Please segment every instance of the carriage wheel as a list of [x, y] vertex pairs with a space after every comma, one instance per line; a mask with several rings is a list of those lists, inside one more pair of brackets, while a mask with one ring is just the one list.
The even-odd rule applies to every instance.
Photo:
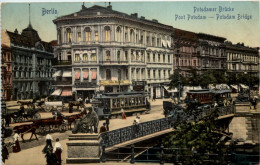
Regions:
[[36, 113], [33, 117], [34, 121], [35, 120], [41, 119], [41, 117], [40, 113]]
[[50, 112], [52, 109], [52, 107], [50, 106], [46, 106], [45, 109], [46, 112]]

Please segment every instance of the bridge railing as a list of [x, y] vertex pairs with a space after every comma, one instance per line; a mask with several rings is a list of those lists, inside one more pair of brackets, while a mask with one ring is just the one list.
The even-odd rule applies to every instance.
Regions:
[[[118, 129], [103, 133], [101, 135], [105, 145], [105, 147], [109, 147], [118, 144], [128, 141], [133, 140], [137, 138], [152, 134], [158, 132], [171, 128], [177, 121], [176, 116], [170, 116], [164, 118], [145, 122], [130, 126]], [[198, 119], [201, 119], [206, 116], [209, 115], [212, 111], [217, 110], [218, 115], [221, 116], [234, 113], [235, 109], [233, 105], [232, 106], [220, 107], [216, 109], [212, 108], [212, 109], [203, 110], [202, 113], [199, 114]]]
[[172, 116], [164, 118], [155, 120], [144, 122], [139, 124], [121, 128], [119, 129], [114, 130], [101, 134], [101, 136], [104, 141], [106, 147], [108, 147], [121, 143], [131, 140], [141, 137], [158, 132], [171, 128], [174, 123], [174, 117]]

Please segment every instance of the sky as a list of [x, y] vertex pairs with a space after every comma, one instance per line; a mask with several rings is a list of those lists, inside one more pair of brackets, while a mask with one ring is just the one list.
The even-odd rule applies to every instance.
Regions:
[[[113, 10], [115, 10], [129, 14], [134, 13], [138, 13], [138, 17], [143, 16], [147, 19], [156, 19], [161, 23], [172, 26], [176, 28], [194, 32], [200, 32], [223, 37], [234, 43], [242, 42], [251, 47], [259, 47], [260, 39], [260, 35], [259, 31], [260, 27], [259, 22], [259, 1], [243, 1], [237, 2], [233, 1], [215, 2], [210, 1], [197, 2], [193, 1], [189, 2], [172, 1], [164, 2], [152, 1], [154, 2], [113, 2], [111, 3]], [[31, 23], [34, 29], [37, 30], [41, 39], [48, 42], [52, 40], [56, 40], [56, 25], [51, 21], [60, 16], [70, 14], [79, 11], [81, 8], [82, 2], [52, 3], [54, 2], [42, 3], [35, 3], [31, 2]], [[14, 31], [17, 27], [18, 32], [21, 33], [22, 29], [26, 28], [29, 23], [29, 7], [28, 3], [12, 3], [9, 2], [2, 4], [1, 12], [2, 22], [1, 26], [2, 30]], [[94, 5], [98, 5], [103, 6], [108, 5], [108, 2], [104, 3], [104, 2], [95, 3], [91, 2], [85, 2], [85, 7], [90, 7]], [[52, 10], [56, 10], [57, 14], [42, 14], [43, 9]], [[236, 19], [217, 19], [217, 15], [222, 16], [234, 16]], [[189, 19], [188, 16], [205, 17], [207, 19]], [[215, 10], [206, 12], [202, 11], [206, 8], [216, 8]], [[245, 16], [243, 18], [238, 20], [238, 14]], [[230, 9], [234, 11], [224, 11], [219, 9]], [[194, 9], [201, 9], [200, 11], [194, 12]]]

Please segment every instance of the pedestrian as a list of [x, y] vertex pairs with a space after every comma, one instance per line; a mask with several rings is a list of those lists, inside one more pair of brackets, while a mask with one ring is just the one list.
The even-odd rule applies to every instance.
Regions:
[[61, 154], [63, 149], [59, 141], [59, 138], [57, 138], [56, 141], [53, 151], [54, 154], [55, 152], [57, 160], [57, 165], [61, 165], [61, 160], [62, 162], [61, 158]]
[[103, 133], [107, 131], [106, 126], [105, 128], [106, 123], [102, 123], [104, 124], [100, 127], [100, 133]]
[[122, 107], [121, 110], [122, 119], [126, 119], [126, 116], [124, 111]]
[[14, 138], [13, 152], [14, 153], [20, 152], [21, 150], [19, 142], [19, 136], [17, 131], [16, 130], [13, 138]]
[[57, 118], [56, 117], [56, 114], [54, 109], [52, 112], [53, 119]]
[[140, 122], [140, 117], [138, 116], [137, 115], [135, 120], [138, 125]]
[[53, 148], [52, 143], [53, 139], [51, 135], [49, 134], [47, 134], [46, 137], [46, 144], [43, 150], [42, 149], [42, 153], [45, 153], [46, 155], [48, 147]]
[[253, 102], [254, 110], [258, 109], [257, 108], [256, 105], [257, 107], [257, 97], [254, 97]]
[[9, 127], [9, 125], [11, 121], [11, 116], [8, 114], [6, 114], [5, 117], [5, 122], [6, 120], [5, 126], [8, 127]]
[[46, 156], [46, 159], [47, 165], [56, 165], [57, 163], [57, 159], [55, 153], [52, 152], [53, 148], [48, 147], [46, 153], [45, 158]]
[[62, 119], [63, 117], [61, 116], [63, 116], [61, 112], [59, 111], [57, 111], [57, 119]]
[[2, 160], [5, 164], [5, 160], [8, 159], [9, 154], [8, 150], [4, 141], [2, 141]]
[[107, 116], [106, 121], [105, 125], [106, 123], [106, 130], [109, 131], [109, 127], [110, 121], [109, 120], [109, 116]]
[[156, 97], [157, 96], [153, 95], [153, 100], [151, 101], [156, 101]]
[[73, 113], [73, 105], [71, 104], [69, 104], [69, 113]]

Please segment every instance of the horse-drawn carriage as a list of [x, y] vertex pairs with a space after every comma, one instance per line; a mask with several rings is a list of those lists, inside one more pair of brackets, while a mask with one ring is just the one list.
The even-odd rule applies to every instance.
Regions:
[[30, 109], [26, 111], [26, 112], [22, 110], [19, 110], [19, 111], [8, 114], [6, 115], [11, 115], [9, 116], [13, 119], [14, 123], [17, 123], [22, 122], [26, 120], [37, 120], [41, 118], [41, 116], [38, 110], [34, 109]]
[[84, 106], [84, 101], [82, 100], [80, 101], [69, 101], [69, 107], [77, 106], [78, 111], [80, 106], [82, 109]]

